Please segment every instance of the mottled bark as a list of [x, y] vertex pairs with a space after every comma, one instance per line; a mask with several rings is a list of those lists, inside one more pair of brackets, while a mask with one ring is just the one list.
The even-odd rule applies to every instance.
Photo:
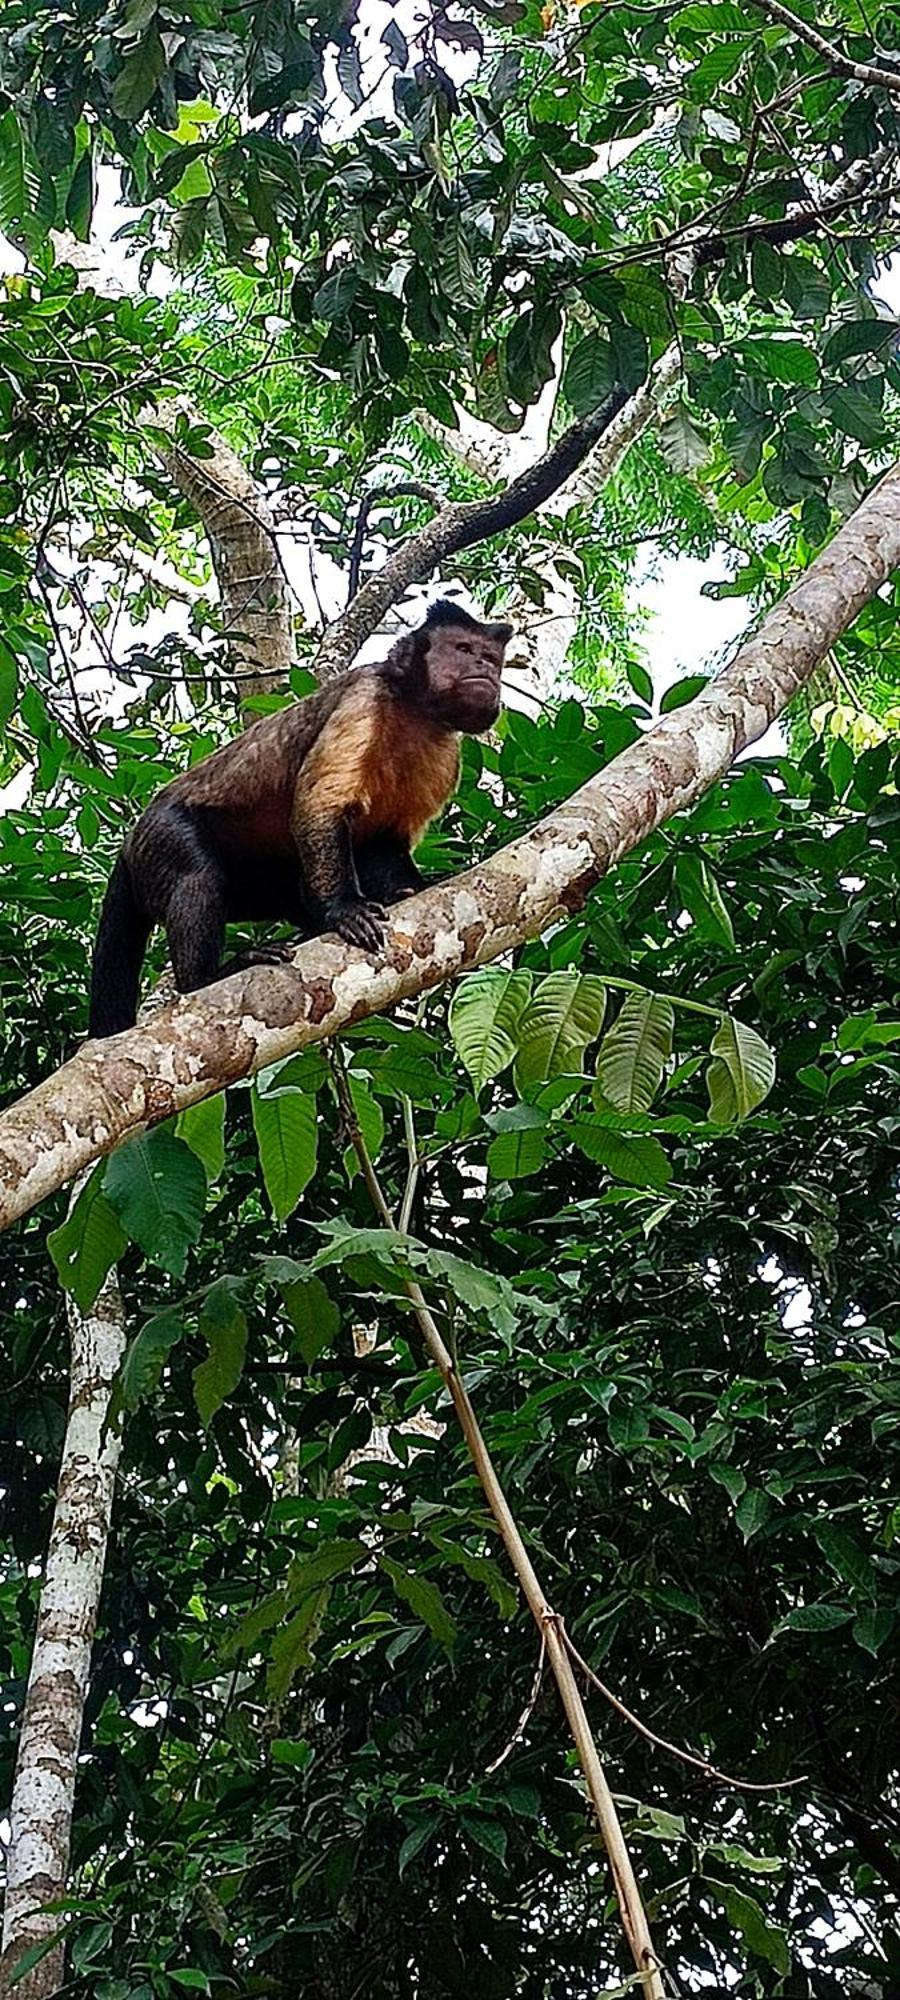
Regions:
[[60, 1985], [63, 1967], [63, 1945], [55, 1946], [10, 1989], [9, 1980], [26, 1949], [59, 1933], [62, 1920], [44, 1907], [65, 1894], [79, 1742], [121, 1441], [118, 1429], [103, 1435], [111, 1388], [125, 1348], [125, 1326], [121, 1294], [113, 1277], [102, 1289], [92, 1313], [84, 1319], [73, 1309], [70, 1317], [72, 1345], [69, 1412], [28, 1685], [21, 1724], [11, 1807], [0, 1977], [0, 1992], [13, 1991], [19, 2000], [42, 2000]]
[[481, 866], [415, 897], [394, 911], [384, 952], [374, 959], [331, 938], [300, 946], [291, 965], [245, 971], [180, 1001], [150, 1021], [104, 1043], [88, 1043], [58, 1072], [0, 1118], [0, 1223], [7, 1224], [127, 1137], [312, 1042], [502, 955], [582, 904], [597, 881], [660, 824], [701, 797], [746, 746], [758, 740], [900, 561], [900, 468], [893, 468], [723, 671], [689, 704], [665, 717], [544, 821]]
[[206, 427], [199, 411], [165, 401], [152, 409], [152, 427], [166, 432], [172, 441], [159, 450], [170, 476], [194, 508], [208, 538], [221, 599], [224, 629], [229, 639], [230, 670], [235, 676], [239, 699], [277, 688], [295, 658], [289, 589], [280, 556], [275, 527], [266, 499], [236, 453], [218, 431], [209, 430], [212, 457], [196, 458], [176, 440], [175, 431], [179, 413]]

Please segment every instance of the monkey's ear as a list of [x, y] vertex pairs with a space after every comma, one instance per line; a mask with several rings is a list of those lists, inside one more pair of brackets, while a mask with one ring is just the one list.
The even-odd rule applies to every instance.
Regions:
[[488, 631], [490, 635], [499, 645], [506, 647], [512, 638], [514, 629], [512, 625], [504, 622], [488, 624]]

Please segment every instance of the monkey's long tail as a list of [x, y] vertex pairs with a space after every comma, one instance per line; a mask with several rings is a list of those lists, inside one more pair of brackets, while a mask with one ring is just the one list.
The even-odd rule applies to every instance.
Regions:
[[121, 855], [115, 863], [105, 894], [93, 956], [89, 1012], [89, 1036], [99, 1038], [111, 1036], [133, 1025], [136, 1018], [141, 968], [151, 926], [137, 902], [127, 862]]

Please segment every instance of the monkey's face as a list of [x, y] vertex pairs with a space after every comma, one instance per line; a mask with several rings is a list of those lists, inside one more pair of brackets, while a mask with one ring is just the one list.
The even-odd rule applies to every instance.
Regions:
[[449, 625], [436, 628], [429, 633], [422, 694], [428, 711], [446, 725], [466, 733], [478, 734], [486, 730], [496, 721], [502, 701], [501, 678], [505, 649], [511, 634], [510, 626], [485, 624], [475, 627]]

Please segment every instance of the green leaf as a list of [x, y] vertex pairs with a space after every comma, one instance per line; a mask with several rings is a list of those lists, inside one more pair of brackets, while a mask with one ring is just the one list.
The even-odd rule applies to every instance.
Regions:
[[773, 1636], [784, 1631], [793, 1631], [805, 1633], [819, 1633], [833, 1630], [849, 1622], [854, 1613], [848, 1608], [822, 1602], [817, 1602], [797, 1607], [785, 1616], [773, 1629]]
[[745, 1543], [755, 1536], [763, 1527], [772, 1513], [772, 1501], [768, 1493], [762, 1488], [750, 1488], [741, 1495], [735, 1509], [735, 1518]]
[[745, 1117], [763, 1102], [773, 1085], [776, 1071], [775, 1058], [767, 1043], [753, 1030], [729, 1016], [717, 1030], [710, 1045], [711, 1061], [706, 1072], [711, 1117], [717, 1124], [727, 1124]]
[[4, 639], [0, 638], [0, 731], [5, 731], [15, 711], [18, 695], [18, 663], [16, 657]]
[[461, 1823], [466, 1833], [481, 1847], [495, 1858], [503, 1862], [506, 1858], [508, 1839], [506, 1830], [499, 1820], [480, 1815], [463, 1812], [461, 1816]]
[[674, 1009], [668, 1000], [656, 995], [632, 993], [627, 995], [617, 1019], [602, 1041], [597, 1062], [597, 1082], [606, 1101], [624, 1114], [647, 1111], [660, 1087], [666, 1063], [672, 1052], [674, 1032]]
[[577, 415], [584, 415], [593, 411], [610, 393], [616, 382], [616, 365], [612, 347], [608, 338], [597, 333], [591, 333], [580, 340], [573, 350], [566, 367], [563, 382], [563, 391], [568, 402]]
[[67, 196], [65, 212], [66, 220], [77, 239], [86, 243], [89, 239], [94, 195], [93, 158], [91, 148], [87, 146], [75, 169]]
[[853, 1637], [858, 1645], [875, 1657], [892, 1633], [896, 1622], [896, 1614], [893, 1607], [888, 1605], [867, 1606], [859, 1613], [853, 1625]]
[[238, 1385], [243, 1371], [247, 1340], [247, 1322], [246, 1315], [227, 1280], [220, 1280], [209, 1289], [199, 1316], [199, 1332], [208, 1344], [208, 1355], [193, 1371], [194, 1396], [201, 1421], [207, 1428], [215, 1413]]
[[429, 1248], [423, 1258], [430, 1275], [447, 1284], [464, 1305], [473, 1311], [484, 1314], [504, 1340], [510, 1341], [518, 1325], [517, 1295], [507, 1280], [498, 1274], [487, 1271], [452, 1252]]
[[313, 1662], [311, 1649], [319, 1630], [321, 1619], [329, 1597], [329, 1588], [325, 1585], [320, 1591], [309, 1593], [287, 1625], [275, 1635], [272, 1646], [271, 1661], [267, 1677], [267, 1688], [270, 1695], [277, 1700], [285, 1697], [299, 1669], [311, 1666]]
[[825, 399], [833, 421], [840, 432], [866, 446], [874, 447], [884, 442], [888, 433], [881, 411], [862, 387], [850, 383], [830, 392]]
[[202, 1229], [206, 1199], [206, 1178], [198, 1159], [185, 1143], [164, 1127], [160, 1127], [129, 1141], [110, 1157], [106, 1169], [103, 1189], [131, 1241], [136, 1242], [150, 1260], [180, 1279], [184, 1272], [188, 1248], [198, 1240]]
[[36, 1941], [25, 1949], [14, 1962], [8, 1976], [10, 1987], [14, 1987], [56, 1947], [65, 1935], [66, 1927], [52, 1930], [49, 1935]]
[[273, 1762], [284, 1767], [303, 1770], [309, 1767], [314, 1755], [311, 1744], [304, 1739], [290, 1739], [276, 1738], [270, 1744], [270, 1754]]
[[105, 1161], [93, 1171], [62, 1224], [48, 1235], [47, 1245], [63, 1289], [70, 1293], [83, 1316], [89, 1314], [108, 1274], [126, 1249], [127, 1238], [116, 1214], [103, 1192]]
[[306, 1595], [371, 1556], [371, 1550], [359, 1540], [340, 1538], [321, 1544], [312, 1554], [297, 1559], [292, 1563], [288, 1578], [286, 1595], [289, 1608], [293, 1608]]
[[6, 233], [15, 238], [26, 219], [28, 205], [21, 129], [15, 111], [9, 108], [0, 118], [0, 233]]
[[579, 1119], [571, 1127], [571, 1139], [589, 1159], [605, 1168], [616, 1179], [632, 1187], [664, 1188], [671, 1178], [671, 1168], [659, 1140], [646, 1136], [627, 1138], [602, 1125]]
[[112, 1415], [122, 1409], [133, 1411], [151, 1394], [158, 1384], [163, 1367], [173, 1347], [182, 1336], [184, 1329], [180, 1315], [172, 1309], [155, 1316], [145, 1323], [127, 1349], [118, 1377], [112, 1405]]
[[626, 663], [626, 675], [630, 685], [641, 701], [651, 707], [653, 700], [653, 683], [650, 675], [636, 659]]
[[791, 1959], [786, 1935], [783, 1929], [771, 1922], [756, 1899], [733, 1886], [719, 1884], [723, 1904], [730, 1921], [752, 1951], [772, 1965], [781, 1974], [786, 1976], [790, 1972]]
[[821, 1520], [814, 1523], [815, 1538], [831, 1566], [840, 1577], [865, 1595], [873, 1594], [877, 1581], [877, 1575], [867, 1553], [842, 1526], [829, 1520]]
[[251, 1097], [253, 1121], [265, 1186], [276, 1219], [283, 1222], [291, 1213], [316, 1172], [318, 1124], [316, 1095], [291, 1088], [264, 1092], [254, 1087]]
[[604, 1016], [606, 994], [603, 982], [595, 976], [561, 971], [550, 974], [539, 982], [518, 1024], [518, 1047], [516, 1057], [516, 1078], [520, 1086], [527, 1088], [582, 1069], [585, 1046], [599, 1036]]
[[385, 1126], [384, 1114], [380, 1105], [364, 1081], [351, 1071], [348, 1076], [350, 1094], [362, 1137], [370, 1158], [374, 1161], [380, 1153], [384, 1142]]
[[819, 375], [818, 360], [812, 348], [793, 338], [780, 336], [766, 339], [750, 339], [742, 342], [742, 351], [749, 367], [765, 378], [785, 384], [796, 384], [806, 387], [815, 386]]
[[714, 876], [702, 856], [694, 853], [684, 853], [678, 856], [675, 872], [675, 880], [685, 908], [692, 918], [700, 936], [722, 943], [733, 949], [735, 941], [732, 923]]
[[292, 1351], [296, 1350], [309, 1368], [313, 1367], [320, 1353], [330, 1345], [340, 1328], [340, 1313], [322, 1281], [312, 1274], [308, 1278], [285, 1281], [281, 1287], [282, 1300], [293, 1329]]
[[471, 1077], [476, 1091], [480, 1091], [486, 1082], [502, 1072], [512, 1061], [516, 1053], [519, 1024], [532, 992], [532, 976], [525, 972], [510, 972], [487, 969], [472, 974], [462, 980], [453, 997], [449, 1018], [450, 1031], [457, 1053]]
[[409, 1864], [422, 1852], [437, 1830], [437, 1820], [422, 1821], [403, 1839], [398, 1856], [398, 1874], [401, 1879]]
[[352, 266], [341, 266], [330, 274], [319, 287], [313, 299], [313, 311], [317, 318], [329, 321], [336, 321], [346, 317], [355, 301], [359, 285], [358, 274]]
[[706, 463], [710, 452], [709, 437], [699, 426], [683, 402], [679, 402], [669, 417], [660, 425], [657, 433], [661, 449], [668, 464], [673, 471], [680, 474], [690, 473]]
[[177, 1136], [184, 1141], [201, 1162], [210, 1183], [217, 1182], [223, 1171], [225, 1159], [224, 1129], [225, 1125], [225, 1093], [218, 1094], [186, 1108], [178, 1116], [175, 1129]]
[[828, 366], [834, 366], [847, 359], [870, 353], [885, 353], [896, 345], [900, 331], [900, 326], [894, 318], [868, 317], [843, 322], [830, 334], [824, 345], [823, 358]]
[[189, 1968], [167, 1969], [166, 1977], [181, 1988], [200, 1991], [207, 1993], [211, 1990], [210, 1980], [206, 1973], [199, 1969]]
[[516, 1616], [519, 1603], [517, 1592], [507, 1580], [495, 1562], [489, 1557], [475, 1554], [463, 1545], [445, 1536], [434, 1533], [428, 1537], [432, 1544], [446, 1559], [461, 1567], [469, 1578], [485, 1588], [504, 1621], [508, 1622]]
[[137, 49], [126, 58], [113, 84], [111, 100], [113, 111], [117, 117], [129, 121], [136, 121], [146, 109], [154, 95], [158, 83], [166, 68], [165, 49], [154, 25], [143, 37]]
[[256, 1604], [252, 1608], [228, 1636], [221, 1648], [222, 1661], [232, 1660], [242, 1653], [251, 1654], [256, 1651], [259, 1639], [279, 1622], [285, 1611], [285, 1596], [281, 1589], [268, 1594]]
[[389, 1578], [398, 1596], [427, 1627], [435, 1638], [448, 1652], [452, 1652], [456, 1634], [455, 1625], [446, 1608], [441, 1592], [431, 1580], [407, 1570], [386, 1555], [380, 1554], [378, 1558], [379, 1566]]
[[[526, 1177], [540, 1170], [546, 1158], [546, 1116], [542, 1113], [535, 1113], [534, 1122], [501, 1132], [492, 1141], [487, 1154], [488, 1172], [493, 1180], [512, 1180]], [[519, 1106], [524, 1112], [533, 1108], [528, 1106]]]

